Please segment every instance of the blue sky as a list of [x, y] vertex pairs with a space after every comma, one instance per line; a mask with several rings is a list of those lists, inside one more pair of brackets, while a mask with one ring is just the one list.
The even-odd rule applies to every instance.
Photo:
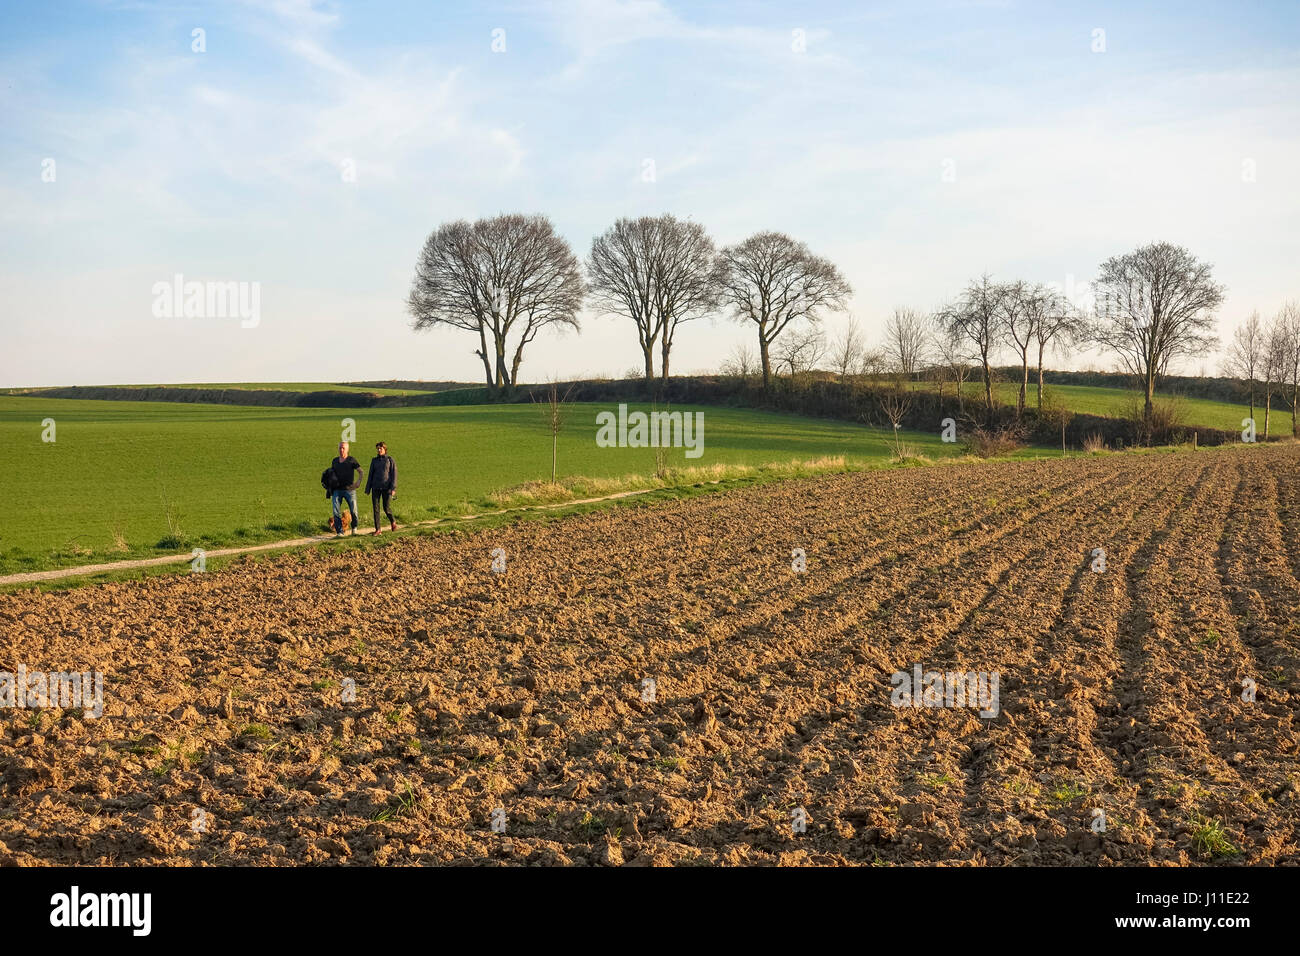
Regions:
[[[7, 339], [0, 384], [415, 378], [476, 380], [480, 369], [462, 332], [412, 333], [403, 304], [422, 239], [442, 221], [512, 211], [547, 213], [580, 256], [617, 216], [671, 212], [701, 221], [721, 245], [766, 228], [785, 230], [837, 262], [855, 287], [850, 311], [875, 339], [894, 305], [931, 310], [979, 273], [1078, 285], [1107, 257], [1156, 238], [1181, 243], [1212, 263], [1227, 290], [1222, 333], [1254, 307], [1270, 313], [1300, 290], [1300, 5], [1292, 3], [1173, 4], [889, 3], [324, 3], [247, 0], [212, 4], [122, 3], [4, 4], [0, 44], [0, 302]], [[635, 335], [620, 319], [585, 314], [582, 334], [539, 338], [525, 358], [524, 378], [623, 372], [639, 363]], [[254, 329], [229, 319], [163, 319], [152, 314], [153, 285], [180, 272], [188, 279], [259, 282], [262, 318]], [[712, 370], [749, 332], [723, 317], [682, 328], [674, 369]], [[1107, 358], [1072, 355], [1057, 364], [1109, 366]], [[194, 29], [203, 29], [206, 52], [192, 51]], [[504, 52], [493, 52], [494, 30], [504, 30]]]

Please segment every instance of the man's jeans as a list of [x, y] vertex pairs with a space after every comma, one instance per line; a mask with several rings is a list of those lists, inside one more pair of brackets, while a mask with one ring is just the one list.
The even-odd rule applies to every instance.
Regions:
[[347, 500], [351, 518], [352, 528], [356, 528], [358, 524], [357, 496], [355, 490], [334, 490], [331, 494], [331, 498], [334, 522], [334, 527], [336, 534], [342, 532], [341, 500]]

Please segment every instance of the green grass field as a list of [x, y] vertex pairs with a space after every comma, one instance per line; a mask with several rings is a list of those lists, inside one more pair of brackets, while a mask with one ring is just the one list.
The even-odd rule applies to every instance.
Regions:
[[[0, 574], [278, 540], [323, 531], [329, 508], [317, 478], [334, 453], [345, 416], [355, 420], [354, 455], [366, 465], [379, 438], [387, 440], [401, 477], [396, 513], [403, 523], [501, 506], [496, 492], [550, 477], [550, 437], [538, 405], [470, 405], [351, 410], [69, 400], [0, 395], [0, 432], [10, 448], [30, 449], [36, 463], [22, 456], [17, 464], [22, 484], [34, 488], [0, 527]], [[879, 465], [890, 459], [890, 435], [858, 424], [737, 409], [691, 407], [705, 415], [704, 456], [687, 460], [682, 449], [669, 450], [668, 467], [748, 466], [841, 456], [851, 465]], [[572, 404], [559, 443], [559, 475], [604, 479], [655, 474], [656, 450], [596, 447], [596, 414], [613, 404]], [[1077, 412], [1121, 415], [1130, 401], [1130, 392], [1096, 387], [1048, 386]], [[1236, 430], [1247, 411], [1242, 405], [1182, 398], [1185, 423]], [[960, 447], [941, 443], [936, 433], [902, 433], [914, 452], [936, 459], [960, 454]], [[241, 384], [241, 388], [270, 387], [299, 391], [338, 387], [321, 383]], [[1275, 435], [1290, 433], [1290, 414], [1274, 409], [1270, 432]], [[999, 401], [1015, 403], [1014, 383], [996, 384]], [[43, 442], [41, 421], [56, 419], [56, 442]], [[1027, 448], [1023, 456], [1048, 453]]]
[[379, 387], [367, 387], [336, 383], [213, 383], [185, 384], [181, 383], [160, 386], [140, 385], [127, 385], [121, 387], [136, 388], [163, 387], [178, 388], [258, 390], [283, 391], [300, 393], [322, 391], [336, 391], [395, 395], [418, 394], [417, 390]]
[[[1056, 385], [1049, 385], [1045, 388], [1074, 412], [1123, 418], [1135, 395], [1141, 401], [1140, 393], [1103, 387]], [[1182, 409], [1183, 425], [1187, 427], [1203, 426], [1240, 432], [1242, 420], [1249, 415], [1249, 405], [1157, 394], [1157, 400], [1174, 400]], [[1284, 403], [1275, 396], [1270, 417], [1269, 432], [1273, 437], [1291, 434], [1292, 416]], [[1015, 382], [994, 382], [994, 393], [997, 401], [1014, 407], [1017, 399], [1018, 387]], [[983, 391], [982, 382], [967, 383], [963, 392], [973, 399], [982, 401]], [[1259, 436], [1263, 438], [1264, 414], [1262, 403], [1256, 407], [1256, 425]], [[1031, 408], [1036, 406], [1036, 384], [1032, 376], [1026, 401]]]
[[[403, 523], [493, 506], [488, 493], [550, 477], [551, 442], [538, 405], [505, 405], [342, 410], [68, 400], [10, 396], [0, 398], [0, 432], [9, 448], [25, 450], [15, 464], [24, 493], [0, 530], [0, 574], [273, 540], [323, 531], [330, 510], [318, 477], [333, 455], [345, 416], [355, 420], [354, 456], [367, 465], [378, 439], [385, 439], [400, 468], [396, 514]], [[704, 455], [686, 460], [683, 449], [669, 449], [669, 466], [751, 465], [839, 455], [854, 463], [885, 463], [890, 435], [848, 423], [709, 406], [704, 411]], [[656, 472], [655, 449], [597, 448], [595, 414], [613, 405], [572, 405], [559, 444], [559, 474], [604, 478]], [[957, 446], [941, 444], [938, 434], [903, 433], [918, 453], [937, 458], [957, 454]], [[41, 421], [55, 419], [56, 441], [43, 443]]]
[[[327, 391], [370, 393], [382, 395], [408, 395], [425, 394], [426, 390], [411, 388], [372, 387], [345, 383], [245, 383], [188, 383], [128, 384], [105, 386], [119, 388], [166, 388], [261, 390], [300, 393]], [[5, 389], [0, 394], [39, 394], [40, 389]], [[432, 388], [427, 391], [445, 390]]]

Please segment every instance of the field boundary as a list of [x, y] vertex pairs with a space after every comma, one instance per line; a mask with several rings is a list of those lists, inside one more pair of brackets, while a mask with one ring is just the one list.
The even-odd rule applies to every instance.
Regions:
[[[13, 586], [180, 564], [195, 559], [194, 550], [201, 550], [204, 557], [221, 558], [261, 552], [285, 550], [332, 541], [341, 536], [326, 533], [239, 546], [192, 550], [184, 553], [88, 564], [38, 571], [19, 572], [0, 576], [0, 591]], [[400, 524], [394, 534], [404, 530], [472, 522], [515, 514], [544, 513], [646, 495], [729, 484], [751, 476], [738, 475], [714, 479], [703, 479], [682, 484], [628, 489], [608, 494], [539, 504], [527, 504], [460, 515], [452, 515]], [[781, 476], [777, 480], [812, 477], [824, 473], [837, 473], [842, 470], [857, 471], [858, 467], [806, 474]], [[940, 467], [967, 463], [964, 458], [929, 462]], [[1177, 445], [1147, 449], [1131, 449], [1135, 453], [1154, 451], [1177, 451]], [[995, 457], [978, 463], [984, 465], [999, 461], [1019, 460]], [[371, 538], [371, 532], [359, 533], [355, 537]]]
[[[0, 587], [144, 568], [177, 564], [195, 560], [192, 552], [165, 556], [109, 562], [0, 576]], [[666, 489], [654, 487], [617, 492], [607, 495], [547, 504], [518, 506], [510, 508], [410, 522], [398, 526], [398, 530], [477, 520], [522, 512], [551, 511], [659, 492]], [[338, 536], [328, 532], [318, 535], [301, 537], [253, 545], [202, 550], [205, 558], [227, 557], [257, 552], [306, 546], [335, 540]], [[702, 481], [699, 485], [717, 485], [722, 481]], [[358, 532], [356, 537], [371, 537], [369, 532]]]

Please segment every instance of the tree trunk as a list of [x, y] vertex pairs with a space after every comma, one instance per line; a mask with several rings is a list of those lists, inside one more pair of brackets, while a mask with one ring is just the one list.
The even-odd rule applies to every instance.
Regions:
[[760, 352], [763, 382], [763, 387], [765, 391], [770, 388], [771, 368], [769, 350], [769, 344], [765, 337], [760, 334]]
[[558, 431], [553, 430], [553, 453], [551, 479], [551, 483], [554, 484], [556, 479], [558, 448]]
[[1144, 418], [1148, 423], [1152, 420], [1153, 410], [1154, 382], [1155, 381], [1154, 368], [1148, 370], [1145, 383], [1145, 393]]
[[1267, 392], [1265, 400], [1264, 433], [1265, 442], [1269, 436], [1271, 405], [1271, 392]]
[[1025, 409], [1027, 397], [1028, 375], [1028, 365], [1027, 356], [1022, 354], [1022, 378], [1019, 389], [1018, 397], [1017, 418], [1022, 417]]
[[669, 354], [670, 346], [666, 337], [662, 344], [662, 359], [660, 376], [663, 380], [667, 380], [669, 376]]
[[991, 388], [991, 373], [987, 358], [983, 359], [983, 377], [987, 411], [991, 414], [993, 407], [993, 400]]
[[1043, 367], [1043, 346], [1040, 345], [1038, 354], [1037, 373], [1037, 407], [1040, 414], [1042, 410], [1043, 388], [1044, 384]]
[[496, 358], [496, 382], [498, 389], [508, 389], [510, 383], [506, 369], [505, 352], [505, 343], [503, 338], [498, 337], [495, 344]]
[[654, 377], [653, 364], [653, 343], [643, 344], [643, 356], [645, 368], [645, 377], [646, 381], [652, 381]]
[[489, 392], [493, 392], [494, 386], [492, 371], [492, 367], [488, 357], [485, 330], [481, 323], [479, 328], [480, 336], [480, 349], [476, 352], [483, 362], [485, 373], [486, 385]]
[[512, 390], [518, 385], [519, 379], [519, 371], [522, 361], [522, 353], [526, 342], [525, 337], [522, 336], [516, 348], [510, 365], [509, 374], [509, 382]]

